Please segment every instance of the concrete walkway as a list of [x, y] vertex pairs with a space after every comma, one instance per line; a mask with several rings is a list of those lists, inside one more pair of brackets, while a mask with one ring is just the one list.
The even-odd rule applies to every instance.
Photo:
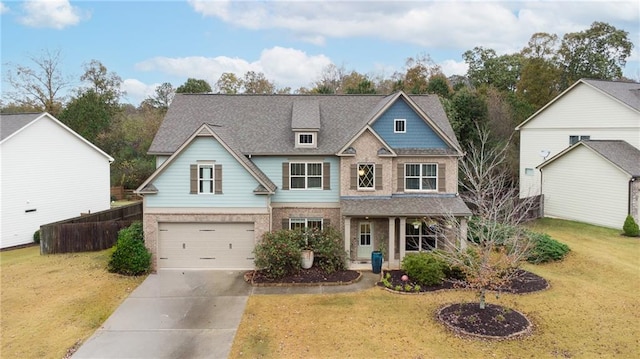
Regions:
[[254, 287], [244, 281], [243, 274], [247, 271], [179, 270], [161, 270], [156, 274], [150, 275], [116, 310], [107, 320], [78, 350], [71, 358], [77, 359], [100, 358], [120, 359], [143, 358], [165, 359], [182, 358], [227, 358], [244, 311], [249, 295], [278, 294], [315, 294], [359, 291], [373, 287], [381, 276], [370, 271], [362, 271], [362, 277], [358, 282], [348, 285]]

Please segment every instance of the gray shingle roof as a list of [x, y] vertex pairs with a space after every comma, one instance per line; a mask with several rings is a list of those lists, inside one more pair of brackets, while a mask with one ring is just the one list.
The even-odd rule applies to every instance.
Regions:
[[586, 146], [592, 149], [629, 174], [634, 177], [640, 177], [640, 150], [637, 148], [622, 140], [583, 140], [582, 143]]
[[44, 113], [26, 113], [22, 114], [0, 114], [0, 142], [27, 125], [42, 115]]
[[316, 100], [305, 100], [303, 101], [296, 101], [293, 103], [292, 116], [292, 121], [291, 125], [292, 129], [320, 129], [321, 124], [319, 102]]
[[216, 126], [208, 125], [208, 128], [213, 132], [227, 145], [240, 161], [254, 173], [254, 175], [260, 179], [268, 191], [273, 192], [275, 191], [277, 187], [254, 163], [243, 154], [240, 151], [237, 145], [237, 142], [230, 129], [220, 126]]
[[[177, 94], [174, 99], [149, 149], [149, 154], [170, 155], [200, 126], [205, 123], [223, 126], [233, 135], [239, 149], [245, 154], [260, 155], [275, 155], [279, 154], [294, 155], [331, 155], [336, 153], [361, 129], [365, 126], [375, 113], [386, 105], [393, 96], [369, 95], [236, 95], [214, 94]], [[313, 103], [317, 103], [320, 125], [317, 148], [294, 148], [294, 134], [292, 130], [292, 113], [296, 102], [306, 103], [300, 110], [310, 110]], [[454, 133], [438, 98], [434, 95], [418, 95], [410, 97], [455, 145], [459, 147]]]
[[448, 215], [461, 216], [470, 216], [471, 212], [459, 196], [449, 195], [436, 195], [408, 196], [377, 197], [342, 197], [340, 202], [341, 204], [341, 213], [346, 216], [444, 216]]
[[631, 82], [611, 81], [587, 79], [583, 79], [582, 81], [595, 87], [615, 98], [640, 112], [640, 83]]

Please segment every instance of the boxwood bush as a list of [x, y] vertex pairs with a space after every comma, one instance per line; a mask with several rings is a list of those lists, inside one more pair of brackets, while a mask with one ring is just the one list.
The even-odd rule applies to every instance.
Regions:
[[415, 253], [407, 254], [402, 261], [402, 268], [410, 279], [422, 286], [431, 286], [441, 284], [445, 278], [445, 271], [448, 267], [445, 261], [432, 252], [421, 252], [419, 253]]
[[635, 237], [636, 237], [640, 236], [640, 228], [639, 226], [631, 215], [628, 215], [625, 220], [624, 224], [623, 225], [623, 231], [626, 236]]
[[145, 246], [142, 225], [140, 222], [135, 222], [127, 228], [121, 229], [118, 233], [118, 239], [114, 251], [108, 264], [108, 271], [133, 276], [148, 273], [151, 267], [151, 254]]
[[562, 260], [568, 253], [570, 249], [567, 245], [551, 238], [548, 234], [532, 232], [528, 232], [528, 236], [533, 241], [532, 247], [526, 261], [533, 263], [542, 263]]

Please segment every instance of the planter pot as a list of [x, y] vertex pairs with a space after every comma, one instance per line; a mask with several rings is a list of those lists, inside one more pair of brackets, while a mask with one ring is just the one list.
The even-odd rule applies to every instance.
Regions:
[[312, 267], [314, 259], [314, 252], [311, 250], [302, 250], [302, 268], [304, 269], [308, 269]]
[[373, 251], [371, 255], [372, 270], [374, 274], [377, 274], [381, 273], [383, 258], [382, 252], [378, 251]]

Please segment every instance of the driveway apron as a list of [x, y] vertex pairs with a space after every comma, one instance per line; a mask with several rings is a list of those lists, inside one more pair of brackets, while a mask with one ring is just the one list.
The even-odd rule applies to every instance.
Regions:
[[227, 358], [252, 288], [244, 280], [242, 271], [186, 270], [161, 270], [156, 274], [151, 274], [120, 306], [94, 334], [79, 349], [71, 358], [77, 359], [92, 358]]

